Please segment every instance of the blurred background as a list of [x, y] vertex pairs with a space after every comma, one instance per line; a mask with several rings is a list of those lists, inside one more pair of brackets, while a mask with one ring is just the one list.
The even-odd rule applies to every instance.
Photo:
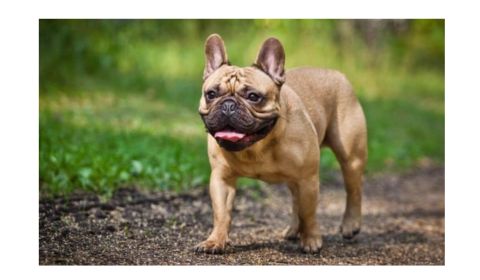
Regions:
[[[210, 171], [206, 149], [206, 133], [197, 111], [200, 97], [204, 62], [203, 47], [205, 38], [212, 33], [219, 33], [224, 39], [230, 61], [234, 64], [246, 66], [252, 64], [263, 40], [270, 36], [278, 37], [285, 47], [287, 68], [309, 65], [340, 70], [350, 79], [363, 106], [367, 118], [369, 142], [369, 159], [366, 176], [378, 173], [403, 171], [444, 164], [444, 20], [237, 20], [40, 20], [40, 69], [40, 196], [68, 195], [76, 190], [90, 191], [108, 197], [117, 187], [132, 186], [181, 191], [207, 185]], [[330, 150], [322, 150], [321, 163], [322, 180], [326, 180], [340, 168]], [[243, 180], [240, 185], [255, 185], [255, 181]]]

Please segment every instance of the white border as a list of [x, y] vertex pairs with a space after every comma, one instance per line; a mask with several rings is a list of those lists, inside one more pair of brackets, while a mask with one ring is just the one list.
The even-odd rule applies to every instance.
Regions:
[[[379, 1], [314, 1], [310, 0], [276, 1], [190, 1], [179, 0], [171, 1], [95, 1], [87, 0], [74, 2], [73, 1], [19, 1], [1, 5], [0, 60], [2, 86], [0, 95], [1, 133], [0, 152], [1, 162], [0, 171], [2, 191], [0, 242], [2, 275], [11, 275], [15, 278], [56, 279], [84, 279], [89, 276], [97, 278], [129, 279], [148, 276], [164, 277], [227, 278], [298, 278], [300, 274], [307, 277], [330, 278], [348, 277], [355, 280], [360, 276], [376, 279], [435, 278], [441, 277], [450, 278], [467, 275], [468, 269], [476, 264], [478, 219], [475, 215], [479, 184], [476, 175], [479, 167], [478, 138], [479, 87], [477, 83], [480, 74], [478, 54], [480, 47], [478, 36], [478, 9], [474, 5], [475, 1], [467, 2], [455, 1], [451, 4], [444, 1]], [[304, 267], [63, 267], [38, 267], [38, 22], [38, 18], [446, 18], [446, 127], [447, 131], [446, 140], [446, 267], [328, 267], [324, 266]]]

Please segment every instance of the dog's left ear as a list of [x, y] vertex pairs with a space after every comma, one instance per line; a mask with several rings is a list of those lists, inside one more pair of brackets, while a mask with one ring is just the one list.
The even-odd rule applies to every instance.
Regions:
[[223, 65], [228, 64], [228, 60], [226, 50], [222, 38], [217, 34], [211, 34], [207, 39], [205, 45], [205, 65], [203, 77], [204, 80], [212, 73]]
[[257, 56], [256, 60], [255, 65], [263, 71], [270, 76], [275, 83], [280, 86], [285, 82], [285, 72], [284, 74], [285, 55], [284, 48], [278, 39], [271, 37], [266, 40], [263, 44]]

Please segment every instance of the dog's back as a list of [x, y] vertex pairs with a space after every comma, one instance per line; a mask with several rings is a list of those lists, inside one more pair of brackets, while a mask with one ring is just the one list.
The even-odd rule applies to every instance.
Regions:
[[339, 130], [339, 123], [348, 119], [349, 126], [358, 127], [360, 131], [365, 129], [365, 120], [363, 112], [350, 83], [343, 73], [336, 70], [306, 67], [290, 69], [286, 74], [286, 85], [290, 87], [301, 98], [316, 129], [320, 145], [331, 146], [336, 139], [331, 139], [337, 136], [335, 130]]

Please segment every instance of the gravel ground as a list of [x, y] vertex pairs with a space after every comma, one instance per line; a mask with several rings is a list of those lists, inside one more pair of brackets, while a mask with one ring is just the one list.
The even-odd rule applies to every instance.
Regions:
[[318, 216], [324, 237], [323, 248], [317, 255], [302, 254], [297, 241], [286, 241], [281, 238], [281, 231], [287, 225], [290, 208], [290, 197], [286, 186], [264, 186], [260, 191], [240, 190], [237, 194], [230, 237], [232, 242], [223, 255], [198, 254], [193, 252], [193, 246], [207, 237], [212, 225], [212, 216], [210, 202], [206, 189], [197, 189], [183, 194], [143, 191], [132, 188], [122, 189], [116, 192], [109, 202], [101, 202], [95, 195], [77, 194], [67, 199], [41, 199], [40, 208], [39, 264], [44, 265], [167, 265], [177, 264], [210, 265], [227, 264], [231, 265], [294, 264], [394, 264], [421, 264], [444, 265], [444, 167], [421, 169], [401, 175], [378, 175], [367, 179], [364, 187], [363, 226], [358, 238], [352, 242], [343, 242], [338, 230], [346, 201], [341, 178], [338, 174], [322, 185]]

